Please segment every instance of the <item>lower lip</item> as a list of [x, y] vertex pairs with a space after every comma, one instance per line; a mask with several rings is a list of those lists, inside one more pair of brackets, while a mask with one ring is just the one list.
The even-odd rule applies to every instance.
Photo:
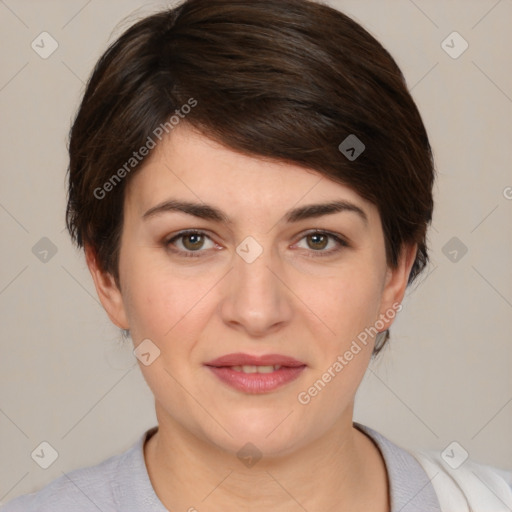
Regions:
[[233, 388], [246, 393], [260, 394], [272, 391], [298, 378], [306, 366], [294, 367], [283, 367], [270, 373], [245, 373], [240, 371], [236, 371], [229, 367], [219, 367], [207, 366], [219, 379]]

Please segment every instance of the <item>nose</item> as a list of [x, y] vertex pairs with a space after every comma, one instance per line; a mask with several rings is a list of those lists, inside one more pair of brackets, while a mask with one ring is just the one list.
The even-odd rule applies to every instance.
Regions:
[[[250, 256], [250, 251], [243, 252], [244, 247], [239, 246], [240, 252], [234, 254], [233, 267], [226, 277], [220, 308], [220, 313], [225, 324], [233, 328], [245, 332], [248, 336], [259, 338], [282, 328], [289, 323], [292, 316], [292, 306], [291, 299], [293, 295], [286, 281], [286, 276], [277, 254], [266, 248], [253, 260]], [[255, 247], [251, 245], [250, 250], [254, 251]]]

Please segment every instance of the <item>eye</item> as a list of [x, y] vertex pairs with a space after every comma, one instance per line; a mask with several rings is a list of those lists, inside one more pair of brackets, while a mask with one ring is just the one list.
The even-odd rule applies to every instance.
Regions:
[[[300, 239], [308, 241], [307, 245], [314, 250], [310, 257], [317, 257], [328, 256], [338, 252], [345, 247], [349, 247], [349, 244], [344, 239], [339, 236], [329, 232], [319, 230], [315, 230], [308, 233]], [[334, 247], [328, 250], [324, 250], [328, 245], [329, 239], [334, 240]]]
[[[207, 239], [214, 244], [210, 237], [201, 231], [193, 230], [187, 230], [179, 233], [175, 236], [165, 242], [165, 246], [177, 253], [186, 257], [199, 257], [201, 254], [193, 254], [196, 253], [205, 252], [200, 250], [204, 247], [204, 240]], [[172, 246], [175, 246], [177, 241], [180, 241], [181, 246], [185, 249], [173, 249]]]
[[[189, 257], [200, 257], [202, 252], [206, 252], [207, 249], [212, 249], [215, 244], [205, 232], [197, 230], [187, 230], [179, 233], [166, 241], [164, 245], [172, 251], [180, 256]], [[349, 247], [348, 243], [338, 235], [325, 231], [315, 230], [305, 234], [300, 240], [308, 240], [307, 244], [312, 253], [309, 257], [317, 257], [328, 256], [338, 252], [344, 247]], [[329, 240], [334, 240], [334, 247], [328, 250], [323, 250], [328, 246]], [[209, 240], [213, 246], [204, 248], [204, 244], [205, 240]]]

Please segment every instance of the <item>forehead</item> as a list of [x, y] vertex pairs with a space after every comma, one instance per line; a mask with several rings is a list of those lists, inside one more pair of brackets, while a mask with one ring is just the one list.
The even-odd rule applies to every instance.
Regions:
[[274, 213], [278, 216], [296, 206], [322, 202], [343, 201], [362, 210], [370, 223], [378, 219], [378, 213], [375, 206], [364, 199], [350, 187], [337, 183], [317, 171], [293, 164], [241, 154], [206, 137], [185, 124], [181, 124], [159, 143], [142, 167], [131, 180], [126, 190], [125, 203], [139, 215], [172, 197], [190, 202], [216, 205], [231, 218], [245, 217], [250, 218], [262, 213]]

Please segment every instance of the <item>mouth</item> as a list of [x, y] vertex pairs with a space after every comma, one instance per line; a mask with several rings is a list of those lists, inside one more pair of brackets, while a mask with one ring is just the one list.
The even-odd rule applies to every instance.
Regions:
[[291, 357], [275, 354], [270, 354], [262, 356], [253, 356], [246, 354], [239, 353], [237, 354], [229, 354], [204, 364], [221, 382], [232, 388], [245, 393], [258, 394], [271, 392], [291, 382], [300, 376], [308, 365]]
[[273, 372], [278, 370], [283, 367], [280, 365], [267, 365], [263, 366], [251, 365], [244, 365], [242, 366], [232, 366], [230, 367], [233, 371], [242, 372], [246, 374], [260, 373], [264, 374]]

